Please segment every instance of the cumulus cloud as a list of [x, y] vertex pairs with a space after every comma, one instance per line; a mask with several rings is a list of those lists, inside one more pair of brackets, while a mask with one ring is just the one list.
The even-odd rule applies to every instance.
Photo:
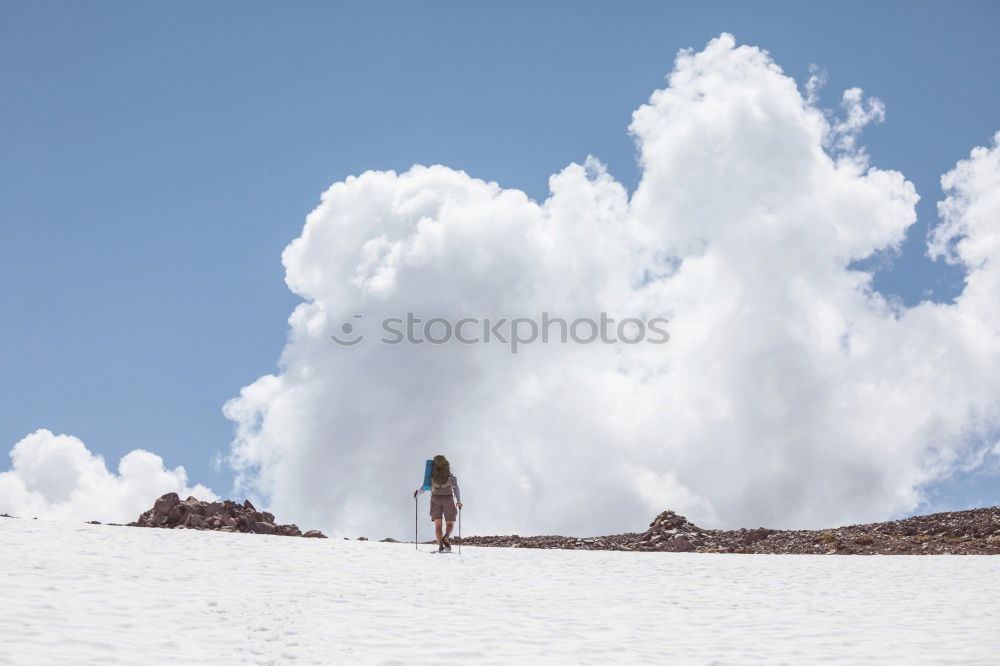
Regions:
[[[238, 429], [228, 457], [241, 488], [267, 499], [274, 512], [339, 533], [407, 535], [424, 458], [448, 454], [462, 483], [468, 532], [591, 534], [640, 529], [658, 511], [671, 507], [706, 525], [815, 526], [882, 518], [920, 507], [925, 486], [968, 464], [996, 441], [1000, 377], [987, 371], [1000, 357], [996, 262], [998, 147], [978, 149], [943, 179], [948, 195], [929, 249], [969, 270], [966, 290], [955, 305], [924, 303], [909, 309], [888, 302], [871, 288], [872, 274], [848, 267], [875, 252], [898, 248], [915, 219], [917, 192], [901, 173], [875, 168], [855, 140], [864, 125], [883, 119], [884, 107], [855, 88], [845, 92], [841, 119], [816, 108], [817, 77], [803, 94], [767, 53], [724, 34], [699, 51], [680, 51], [666, 86], [635, 112], [630, 128], [639, 152], [642, 179], [632, 195], [593, 157], [553, 175], [544, 202], [443, 166], [415, 166], [404, 173], [370, 171], [331, 186], [283, 255], [287, 285], [304, 300], [289, 317], [290, 332], [277, 374], [260, 377], [224, 407]], [[588, 316], [667, 316], [671, 338], [667, 345], [529, 345], [515, 356], [499, 345], [387, 346], [368, 339], [350, 350], [333, 344], [328, 336], [363, 313], [362, 328], [409, 311], [441, 317]]]
[[93, 454], [78, 438], [64, 434], [56, 435], [45, 429], [39, 429], [16, 443], [10, 452], [12, 468], [0, 474], [0, 511], [19, 516], [66, 520], [99, 520], [103, 522], [125, 522], [133, 520], [143, 511], [150, 507], [153, 499], [167, 492], [176, 492], [183, 497], [191, 495], [208, 500], [219, 499], [211, 490], [201, 485], [189, 486], [184, 468], [166, 469], [160, 456], [141, 449], [133, 450], [121, 458], [116, 475], [108, 470], [102, 456]]

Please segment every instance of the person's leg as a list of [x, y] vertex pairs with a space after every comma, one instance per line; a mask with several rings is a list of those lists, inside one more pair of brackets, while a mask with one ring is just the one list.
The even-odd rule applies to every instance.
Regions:
[[451, 547], [450, 538], [457, 515], [457, 509], [452, 497], [447, 497], [443, 507], [444, 518], [446, 522], [445, 549], [450, 551]]
[[[439, 545], [442, 540], [442, 520], [443, 519], [439, 518], [434, 519], [436, 539]], [[449, 535], [450, 533], [450, 526], [449, 528]]]
[[430, 500], [430, 515], [435, 525], [435, 534], [437, 542], [440, 548], [442, 540], [442, 519], [447, 517], [445, 514], [439, 497], [432, 494]]

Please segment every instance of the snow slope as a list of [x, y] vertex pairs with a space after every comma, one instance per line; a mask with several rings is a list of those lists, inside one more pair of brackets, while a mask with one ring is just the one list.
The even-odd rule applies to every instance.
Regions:
[[431, 555], [407, 545], [178, 530], [163, 530], [0, 518], [0, 663], [392, 663], [511, 662], [610, 663], [680, 660], [686, 663], [802, 662], [995, 663], [1000, 653], [1000, 556], [879, 556], [873, 557], [679, 554], [464, 548], [461, 557]]

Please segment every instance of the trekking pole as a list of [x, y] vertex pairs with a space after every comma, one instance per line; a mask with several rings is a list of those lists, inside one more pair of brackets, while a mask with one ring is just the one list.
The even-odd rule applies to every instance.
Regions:
[[462, 522], [461, 520], [462, 516], [462, 510], [460, 507], [459, 512], [459, 554], [461, 557], [462, 539], [462, 526], [461, 528]]
[[415, 506], [415, 536], [414, 540], [415, 544], [415, 549], [419, 551], [418, 544], [418, 508], [417, 495], [415, 492], [414, 496]]

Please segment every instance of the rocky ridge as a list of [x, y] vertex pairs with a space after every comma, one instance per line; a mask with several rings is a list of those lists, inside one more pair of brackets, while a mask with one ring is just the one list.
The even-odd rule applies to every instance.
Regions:
[[581, 538], [557, 536], [475, 536], [451, 539], [455, 543], [479, 546], [589, 550], [783, 554], [1000, 554], [1000, 506], [962, 511], [939, 513], [880, 523], [853, 525], [823, 530], [780, 530], [764, 528], [729, 530], [702, 529], [672, 511], [661, 512], [643, 533], [628, 533], [598, 537]]
[[[493, 547], [674, 552], [779, 554], [1000, 554], [1000, 506], [960, 511], [936, 513], [887, 522], [852, 525], [822, 530], [783, 530], [764, 528], [729, 530], [703, 529], [672, 511], [660, 512], [643, 533], [627, 533], [583, 538], [553, 535], [525, 536], [521, 535], [452, 537], [453, 544]], [[326, 538], [319, 530], [302, 533], [295, 524], [276, 524], [273, 514], [257, 511], [248, 499], [242, 505], [233, 501], [205, 502], [190, 496], [182, 502], [176, 493], [169, 493], [156, 500], [153, 507], [127, 526], [209, 530]], [[387, 538], [380, 541], [398, 543], [395, 539]], [[17, 518], [5, 513], [0, 517]]]

